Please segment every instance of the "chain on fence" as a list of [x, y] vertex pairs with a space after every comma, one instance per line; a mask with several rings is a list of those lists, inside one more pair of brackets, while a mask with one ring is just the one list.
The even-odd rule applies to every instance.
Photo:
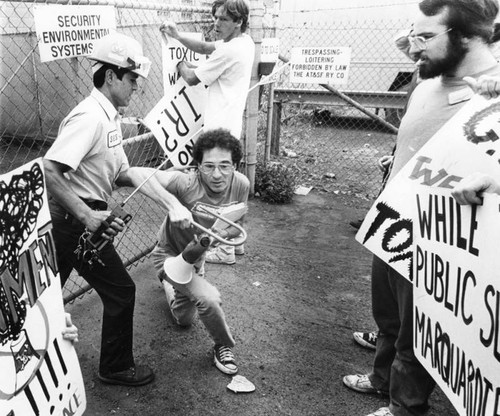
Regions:
[[[31, 2], [2, 2], [0, 14], [1, 27], [0, 106], [0, 172], [5, 173], [34, 159], [43, 156], [54, 140], [60, 123], [73, 107], [90, 93], [92, 86], [90, 63], [83, 57], [58, 60], [50, 62], [40, 62], [32, 9], [37, 5]], [[125, 6], [115, 8], [117, 30], [138, 40], [143, 46], [145, 54], [153, 64], [147, 80], [139, 81], [140, 85], [128, 107], [124, 110], [122, 126], [125, 150], [132, 166], [158, 166], [163, 160], [163, 152], [151, 135], [141, 135], [142, 129], [136, 120], [143, 117], [163, 96], [161, 37], [159, 26], [165, 19], [176, 20], [180, 31], [210, 33], [210, 7], [185, 6], [193, 1], [188, 0], [183, 6], [149, 3], [127, 2]], [[126, 266], [130, 267], [153, 248], [159, 227], [166, 213], [153, 201], [139, 194], [131, 199], [126, 209], [134, 218], [127, 230], [114, 242]], [[72, 275], [62, 291], [66, 302], [86, 292], [90, 288], [78, 275]], [[111, 206], [121, 203], [132, 190], [123, 188], [112, 196]], [[89, 4], [89, 2], [73, 3], [70, 4]]]
[[[331, 21], [327, 23], [305, 23], [277, 28], [276, 35], [280, 41], [280, 54], [284, 62], [290, 59], [292, 47], [351, 47], [351, 60], [347, 85], [293, 84], [289, 82], [290, 67], [281, 68], [277, 82], [266, 87], [264, 95], [272, 95], [265, 108], [274, 115], [268, 133], [268, 155], [290, 167], [296, 176], [299, 185], [311, 186], [320, 191], [339, 193], [371, 201], [380, 191], [382, 174], [376, 163], [381, 156], [392, 153], [395, 142], [395, 134], [407, 100], [407, 90], [412, 84], [414, 66], [410, 59], [397, 49], [394, 40], [399, 31], [409, 28], [410, 22], [404, 20], [342, 21]], [[262, 133], [259, 137], [259, 160], [265, 158], [265, 142]], [[278, 68], [286, 64], [280, 61]]]

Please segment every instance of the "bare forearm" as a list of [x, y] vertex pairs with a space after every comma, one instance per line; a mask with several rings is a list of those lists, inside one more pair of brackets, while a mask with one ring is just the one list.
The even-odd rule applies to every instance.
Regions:
[[181, 32], [176, 39], [184, 46], [196, 53], [208, 55], [212, 53], [215, 49], [213, 42], [207, 42], [202, 40], [194, 39], [195, 38], [184, 36]]
[[199, 78], [196, 76], [195, 72], [194, 67], [189, 65], [186, 61], [182, 61], [178, 63], [177, 68], [178, 69], [181, 76], [186, 82], [187, 84], [191, 86], [199, 84], [200, 82]]
[[215, 50], [215, 46], [213, 42], [208, 42], [201, 40], [195, 39], [184, 34], [178, 31], [176, 24], [172, 21], [166, 21], [160, 26], [160, 30], [166, 37], [168, 42], [168, 37], [178, 40], [182, 45], [193, 51], [197, 53], [204, 54], [210, 54]]
[[238, 229], [232, 226], [220, 231], [219, 233], [223, 239], [232, 239], [240, 236], [241, 235], [241, 231]]
[[192, 220], [192, 216], [188, 209], [183, 206], [176, 197], [165, 188], [169, 180], [163, 177], [166, 172], [156, 170], [149, 168], [133, 167], [121, 173], [115, 182], [119, 186], [132, 186], [135, 188], [140, 187], [139, 192], [154, 200], [166, 209], [172, 222], [177, 223], [181, 223], [181, 227], [187, 227]]
[[133, 167], [121, 173], [116, 180], [116, 185], [121, 186], [128, 186], [136, 189], [139, 188], [138, 191], [152, 199], [169, 210], [172, 208], [177, 199], [171, 194], [158, 182], [158, 178], [155, 176], [160, 172], [156, 172], [155, 169], [149, 168]]

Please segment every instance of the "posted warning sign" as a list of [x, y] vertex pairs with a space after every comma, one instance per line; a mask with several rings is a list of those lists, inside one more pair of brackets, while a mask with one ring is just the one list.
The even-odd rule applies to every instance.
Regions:
[[41, 62], [45, 62], [60, 59], [89, 55], [92, 51], [94, 42], [112, 31], [116, 30], [115, 12], [113, 6], [88, 6], [66, 5], [36, 5], [34, 9], [34, 18]]
[[290, 82], [295, 83], [324, 84], [328, 84], [343, 85], [347, 84], [351, 57], [351, 48], [347, 47], [300, 47], [292, 49], [291, 57]]

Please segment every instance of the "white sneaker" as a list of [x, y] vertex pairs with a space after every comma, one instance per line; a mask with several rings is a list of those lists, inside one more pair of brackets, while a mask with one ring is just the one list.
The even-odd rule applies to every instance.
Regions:
[[378, 331], [374, 331], [370, 332], [354, 332], [353, 335], [354, 340], [360, 345], [368, 349], [376, 350], [376, 345], [378, 337]]
[[343, 384], [347, 387], [357, 392], [368, 394], [378, 394], [388, 396], [388, 392], [386, 391], [377, 390], [372, 384], [369, 378], [369, 374], [356, 374], [354, 375], [347, 375], [343, 377]]
[[219, 244], [219, 245], [207, 251], [205, 259], [206, 263], [219, 264], [226, 264], [231, 265], [236, 263], [235, 256], [235, 250], [234, 246]]
[[234, 247], [235, 255], [244, 255], [245, 253], [244, 244], [242, 244]]
[[382, 407], [376, 411], [366, 416], [394, 416], [388, 407]]

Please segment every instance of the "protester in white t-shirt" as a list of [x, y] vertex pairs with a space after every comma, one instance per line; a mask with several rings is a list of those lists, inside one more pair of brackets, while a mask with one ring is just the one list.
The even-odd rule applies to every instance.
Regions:
[[187, 48], [197, 53], [209, 55], [208, 59], [198, 66], [185, 61], [180, 61], [177, 67], [182, 78], [190, 85], [196, 85], [202, 83], [208, 86], [208, 99], [204, 114], [204, 129], [224, 128], [229, 129], [233, 136], [240, 139], [242, 130], [242, 119], [250, 83], [251, 73], [254, 58], [255, 46], [250, 36], [245, 33], [248, 23], [249, 7], [245, 0], [215, 0], [212, 6], [212, 13], [214, 20], [214, 30], [217, 40], [213, 42], [202, 41], [188, 37], [178, 31], [176, 24], [170, 21], [165, 21], [159, 29], [170, 37], [177, 40]]

